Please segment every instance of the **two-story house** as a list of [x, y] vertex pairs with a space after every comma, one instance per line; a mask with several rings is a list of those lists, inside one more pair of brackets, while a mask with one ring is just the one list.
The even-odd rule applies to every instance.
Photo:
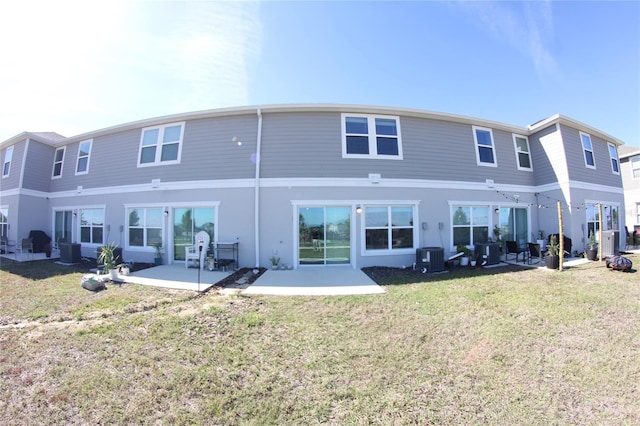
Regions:
[[[626, 223], [627, 231], [631, 233], [635, 231], [640, 235], [640, 148], [631, 146], [624, 146], [619, 149], [620, 165], [624, 189], [625, 211]], [[636, 242], [637, 242], [640, 237], [637, 237]]]
[[617, 148], [623, 142], [583, 123], [557, 115], [525, 128], [476, 118], [411, 109], [346, 105], [274, 105], [195, 112], [136, 121], [67, 138], [51, 133], [22, 133], [1, 143], [0, 232], [14, 240], [26, 237], [31, 229], [44, 230], [54, 238], [82, 244], [82, 256], [95, 257], [96, 248], [112, 241], [121, 246], [128, 261], [152, 261], [155, 243], [164, 246], [165, 263], [184, 262], [184, 247], [193, 244], [196, 232], [206, 230], [213, 241], [238, 242], [240, 266], [266, 266], [271, 255], [297, 268], [311, 265], [390, 266], [412, 265], [418, 247], [438, 246], [451, 253], [459, 243], [471, 247], [492, 238], [495, 226], [502, 230], [501, 238], [523, 244], [536, 239], [538, 231], [558, 233], [558, 200], [563, 210], [564, 233], [573, 240], [573, 249], [582, 251], [589, 231], [598, 227], [597, 206], [602, 204], [605, 229], [624, 230], [624, 201]]

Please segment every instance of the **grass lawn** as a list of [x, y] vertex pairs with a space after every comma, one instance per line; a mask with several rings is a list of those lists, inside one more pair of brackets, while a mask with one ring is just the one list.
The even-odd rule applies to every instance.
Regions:
[[[80, 288], [81, 272], [43, 261], [21, 264], [3, 260], [0, 271], [0, 424], [327, 424], [458, 424], [529, 425], [570, 424], [640, 424], [640, 274], [609, 271], [597, 261], [558, 272], [511, 267], [425, 275], [403, 272], [383, 278], [387, 294], [344, 297], [308, 297], [226, 296], [213, 292], [202, 294], [132, 285], [112, 286], [96, 295]], [[640, 256], [630, 255], [637, 269]]]

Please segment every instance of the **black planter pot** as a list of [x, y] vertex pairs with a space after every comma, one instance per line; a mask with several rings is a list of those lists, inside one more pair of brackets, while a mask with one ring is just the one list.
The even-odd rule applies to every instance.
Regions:
[[596, 249], [587, 249], [586, 251], [587, 255], [587, 259], [590, 261], [596, 261], [598, 257], [598, 250]]
[[552, 269], [559, 269], [559, 263], [560, 259], [558, 255], [553, 256], [549, 255], [545, 257], [545, 264], [547, 268]]

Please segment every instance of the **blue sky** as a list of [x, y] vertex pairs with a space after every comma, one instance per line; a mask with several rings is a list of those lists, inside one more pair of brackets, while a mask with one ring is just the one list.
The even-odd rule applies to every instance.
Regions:
[[282, 103], [344, 103], [416, 108], [475, 117], [524, 126], [559, 112], [597, 128], [631, 145], [640, 146], [640, 2], [274, 2], [253, 2], [51, 1], [4, 2], [0, 9], [4, 21], [0, 29], [0, 95], [0, 141], [24, 131], [55, 131], [68, 136], [140, 119], [169, 114], [222, 107]]

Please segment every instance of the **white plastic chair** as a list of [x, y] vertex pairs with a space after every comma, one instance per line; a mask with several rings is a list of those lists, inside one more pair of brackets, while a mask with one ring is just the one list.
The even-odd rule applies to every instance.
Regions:
[[[210, 242], [210, 238], [208, 233], [204, 231], [199, 231], [195, 236], [195, 245], [185, 247], [185, 268], [189, 268], [189, 261], [194, 260], [199, 261], [200, 268], [204, 270], [205, 266], [205, 261]], [[202, 252], [199, 253], [199, 241], [203, 241], [203, 245]]]
[[15, 256], [17, 261], [18, 259], [18, 252], [20, 252], [21, 258], [23, 253], [25, 253], [25, 251], [29, 254], [30, 254], [31, 259], [33, 259], [33, 246], [32, 239], [30, 238], [24, 238], [26, 239], [22, 239], [21, 243], [15, 246]]

